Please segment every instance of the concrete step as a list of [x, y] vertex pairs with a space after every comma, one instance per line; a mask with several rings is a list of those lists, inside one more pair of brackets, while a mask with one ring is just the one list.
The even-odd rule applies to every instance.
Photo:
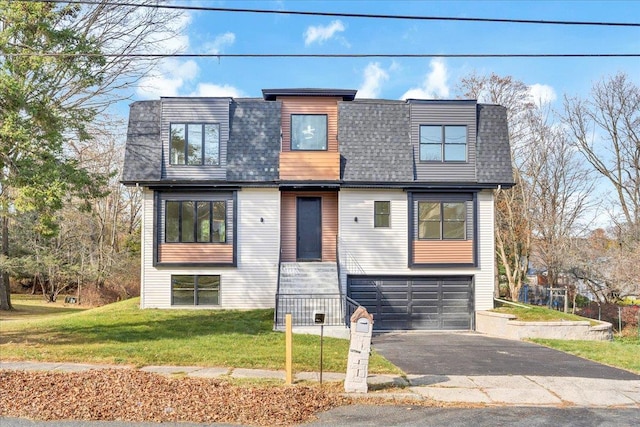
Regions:
[[297, 262], [293, 263], [281, 263], [279, 290], [280, 294], [339, 294], [340, 290], [337, 269], [337, 264], [334, 262], [316, 262], [300, 263]]

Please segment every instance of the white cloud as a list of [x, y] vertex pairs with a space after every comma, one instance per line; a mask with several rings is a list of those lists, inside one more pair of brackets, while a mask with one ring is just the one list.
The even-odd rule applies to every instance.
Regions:
[[215, 37], [214, 41], [207, 43], [205, 43], [204, 48], [208, 53], [214, 54], [218, 54], [222, 52], [224, 48], [233, 45], [235, 41], [236, 37], [234, 33], [230, 32], [226, 32]]
[[158, 69], [147, 76], [141, 79], [137, 91], [139, 95], [148, 98], [163, 96], [178, 96], [180, 90], [184, 84], [196, 78], [199, 72], [199, 68], [196, 62], [192, 60], [182, 61], [170, 58], [163, 61], [159, 64]]
[[379, 95], [381, 90], [381, 86], [383, 82], [389, 79], [388, 73], [382, 68], [378, 62], [368, 64], [364, 71], [364, 80], [361, 86], [358, 90], [357, 95], [358, 98], [377, 98]]
[[315, 42], [321, 44], [325, 41], [330, 39], [336, 35], [336, 33], [345, 31], [345, 27], [343, 23], [339, 20], [333, 20], [329, 25], [325, 26], [309, 26], [306, 30], [304, 34], [305, 40], [305, 45], [307, 46]]
[[242, 91], [232, 86], [228, 85], [218, 85], [210, 83], [200, 83], [197, 87], [196, 91], [189, 96], [217, 97], [241, 97], [245, 96]]
[[440, 58], [435, 58], [430, 61], [430, 71], [426, 76], [421, 86], [410, 89], [401, 96], [401, 99], [439, 99], [449, 97], [449, 88], [447, 84], [448, 74], [445, 62]]
[[537, 83], [529, 86], [529, 92], [532, 99], [535, 104], [539, 107], [554, 102], [557, 98], [556, 92], [552, 87], [548, 85], [540, 84]]

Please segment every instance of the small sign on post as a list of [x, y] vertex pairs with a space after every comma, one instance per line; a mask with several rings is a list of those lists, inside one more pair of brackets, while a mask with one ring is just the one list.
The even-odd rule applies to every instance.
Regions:
[[347, 367], [347, 372], [344, 385], [346, 392], [356, 392], [367, 393], [368, 389], [367, 383], [368, 371], [368, 366], [370, 353], [373, 324], [373, 316], [363, 307], [359, 307], [351, 317], [351, 336]]

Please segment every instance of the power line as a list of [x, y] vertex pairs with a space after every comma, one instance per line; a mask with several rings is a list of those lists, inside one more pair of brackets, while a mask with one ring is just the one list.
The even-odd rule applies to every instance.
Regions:
[[558, 53], [554, 54], [544, 53], [463, 53], [455, 54], [433, 53], [405, 54], [300, 54], [260, 53], [216, 54], [209, 53], [161, 54], [96, 54], [50, 53], [34, 52], [32, 53], [5, 53], [5, 57], [76, 57], [80, 58], [84, 57], [127, 58], [213, 58], [433, 58], [437, 57], [442, 58], [595, 58], [631, 58], [640, 57], [640, 53]]
[[[200, 11], [225, 12], [269, 14], [339, 17], [350, 18], [386, 19], [405, 20], [442, 21], [475, 22], [528, 24], [547, 25], [603, 26], [632, 27], [640, 27], [640, 23], [626, 22], [584, 21], [549, 20], [494, 18], [460, 17], [432, 16], [406, 15], [373, 14], [351, 13], [327, 12], [296, 11], [294, 10], [278, 10], [239, 8], [231, 8], [179, 5], [149, 4], [139, 4], [128, 2], [110, 2], [109, 4], [113, 6], [157, 8], [166, 9]], [[96, 1], [84, 0], [50, 0], [55, 3], [87, 4], [96, 4]]]

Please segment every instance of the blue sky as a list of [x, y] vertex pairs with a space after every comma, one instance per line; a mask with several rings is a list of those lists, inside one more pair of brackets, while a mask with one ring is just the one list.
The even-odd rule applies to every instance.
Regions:
[[[391, 99], [414, 98], [455, 98], [459, 78], [470, 73], [509, 75], [530, 85], [534, 95], [559, 107], [563, 94], [586, 96], [593, 82], [619, 71], [627, 72], [636, 83], [640, 76], [640, 58], [394, 58], [303, 59], [203, 58], [201, 59], [165, 59], [156, 74], [142, 81], [133, 97], [137, 99], [156, 99], [160, 96], [229, 96], [260, 97], [262, 88], [307, 87], [357, 89], [359, 97], [375, 97]], [[198, 11], [185, 13], [176, 25], [182, 27], [181, 35], [167, 42], [166, 48], [186, 53], [334, 53], [340, 54], [389, 53], [640, 53], [640, 27], [564, 26], [500, 23], [453, 22], [280, 15]], [[244, 1], [174, 0], [174, 4], [201, 6], [378, 14], [586, 21], [640, 22], [640, 1], [290, 1]]]

